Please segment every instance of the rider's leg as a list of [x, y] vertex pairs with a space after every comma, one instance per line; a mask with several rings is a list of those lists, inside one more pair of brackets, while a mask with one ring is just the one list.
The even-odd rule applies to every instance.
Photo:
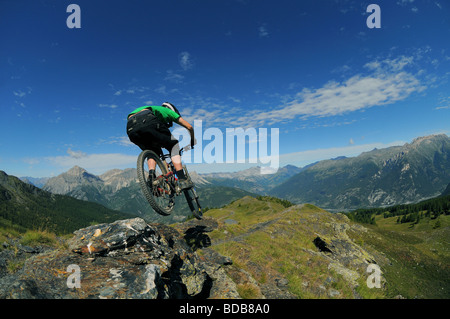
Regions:
[[180, 155], [174, 155], [176, 156], [172, 156], [171, 159], [176, 171], [182, 170], [182, 166], [181, 157]]
[[156, 166], [156, 161], [154, 160], [155, 159], [149, 158], [147, 162], [148, 162], [148, 166], [149, 170], [155, 170]]
[[181, 160], [179, 143], [177, 142], [175, 145], [174, 144], [170, 150], [171, 160], [173, 164], [176, 171], [178, 171], [182, 170], [182, 164]]
[[182, 165], [179, 146], [178, 143], [172, 148], [171, 153], [171, 159], [175, 169], [179, 182], [181, 189], [185, 190], [193, 187], [193, 185], [191, 181], [187, 180]]

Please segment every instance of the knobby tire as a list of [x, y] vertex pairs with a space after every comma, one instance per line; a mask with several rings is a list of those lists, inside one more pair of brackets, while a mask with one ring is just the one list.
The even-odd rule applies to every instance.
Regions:
[[168, 207], [161, 207], [156, 201], [154, 197], [152, 188], [148, 184], [147, 176], [148, 172], [146, 172], [145, 167], [148, 159], [151, 158], [155, 160], [156, 164], [164, 175], [168, 173], [167, 166], [161, 160], [157, 154], [150, 150], [142, 151], [138, 157], [137, 164], [137, 173], [140, 185], [143, 192], [144, 196], [154, 210], [159, 214], [164, 216], [168, 216], [171, 214], [173, 206], [169, 209]]

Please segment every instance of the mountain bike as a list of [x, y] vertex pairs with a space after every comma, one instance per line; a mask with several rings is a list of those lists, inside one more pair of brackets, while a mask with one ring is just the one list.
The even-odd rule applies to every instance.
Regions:
[[[137, 171], [139, 182], [146, 200], [150, 203], [151, 207], [159, 214], [165, 216], [169, 216], [172, 212], [175, 205], [175, 198], [183, 193], [190, 209], [194, 216], [198, 219], [202, 219], [202, 209], [199, 202], [199, 199], [194, 187], [182, 191], [179, 185], [174, 166], [170, 158], [170, 154], [162, 154], [159, 156], [154, 152], [150, 150], [145, 150], [140, 153], [137, 162]], [[155, 174], [152, 176], [149, 175], [148, 164], [148, 159], [153, 159], [156, 163]], [[192, 181], [185, 165], [183, 167], [186, 178]], [[188, 146], [180, 149], [180, 157], [184, 151], [191, 149]]]

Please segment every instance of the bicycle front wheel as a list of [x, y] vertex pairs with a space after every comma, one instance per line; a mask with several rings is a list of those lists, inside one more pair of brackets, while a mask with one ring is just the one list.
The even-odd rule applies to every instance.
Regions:
[[[185, 190], [184, 191], [185, 196], [189, 207], [194, 216], [199, 220], [201, 220], [203, 215], [201, 206], [199, 200], [199, 198], [194, 188], [192, 186], [192, 188]], [[186, 178], [190, 179], [190, 176], [187, 170], [186, 166], [183, 165], [183, 168]]]
[[[140, 185], [144, 196], [154, 210], [156, 212], [161, 215], [166, 216], [170, 215], [173, 209], [175, 193], [171, 186], [171, 184], [166, 176], [169, 172], [166, 163], [162, 161], [157, 154], [149, 150], [145, 150], [140, 153], [137, 162], [137, 173]], [[155, 172], [153, 176], [149, 176], [148, 161], [149, 159], [153, 159], [156, 163]]]
[[184, 191], [185, 196], [189, 207], [194, 216], [199, 220], [201, 220], [203, 215], [201, 206], [200, 205], [196, 192], [193, 188]]

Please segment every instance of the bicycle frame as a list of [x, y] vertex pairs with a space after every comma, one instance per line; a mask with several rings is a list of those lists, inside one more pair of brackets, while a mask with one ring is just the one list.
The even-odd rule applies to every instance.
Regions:
[[[176, 176], [176, 171], [173, 163], [171, 159], [169, 163], [167, 160], [171, 158], [171, 155], [167, 153], [168, 154], [161, 154], [160, 157], [161, 161], [166, 164], [169, 171], [168, 176], [164, 176], [165, 179], [172, 189], [173, 192], [174, 190], [177, 196], [181, 193], [181, 189], [178, 187], [177, 183], [174, 182], [178, 180]], [[183, 152], [193, 148], [186, 146], [182, 148], [181, 148], [178, 155], [182, 156]], [[174, 176], [175, 181], [171, 180], [170, 177]]]

